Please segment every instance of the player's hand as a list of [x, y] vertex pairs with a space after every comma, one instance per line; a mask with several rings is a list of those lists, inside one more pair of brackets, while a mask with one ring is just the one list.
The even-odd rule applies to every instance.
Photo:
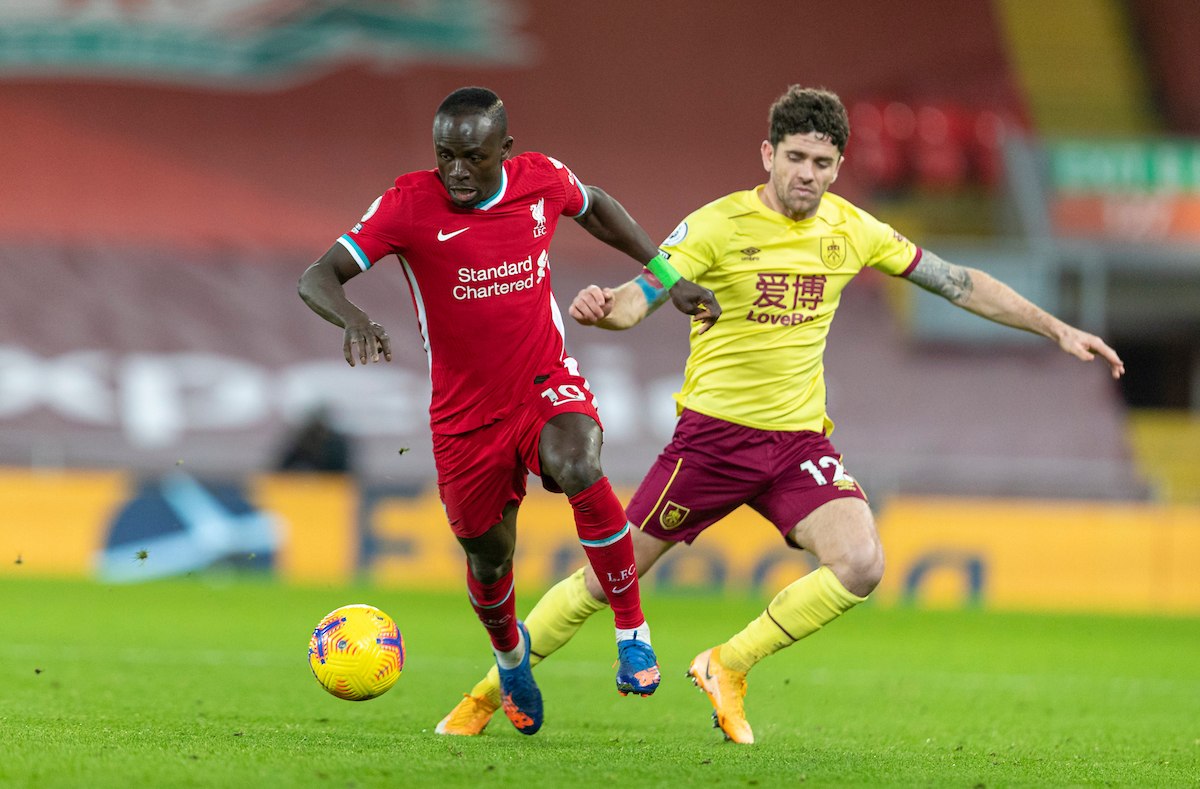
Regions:
[[569, 307], [569, 315], [582, 325], [594, 325], [611, 313], [614, 305], [614, 294], [612, 289], [591, 285], [579, 292]]
[[382, 326], [368, 319], [364, 315], [362, 319], [348, 322], [345, 327], [343, 348], [346, 361], [353, 367], [356, 356], [364, 366], [370, 357], [371, 362], [379, 362], [380, 352], [389, 363], [392, 359], [390, 339]]
[[1101, 338], [1072, 327], [1067, 326], [1059, 340], [1060, 347], [1067, 352], [1081, 359], [1089, 361], [1099, 355], [1109, 364], [1113, 378], [1119, 378], [1125, 371], [1124, 363], [1115, 352]]
[[720, 316], [722, 311], [712, 291], [691, 281], [681, 278], [671, 287], [669, 294], [675, 307], [682, 312], [693, 316], [692, 321], [704, 324], [700, 327], [699, 335], [710, 329]]

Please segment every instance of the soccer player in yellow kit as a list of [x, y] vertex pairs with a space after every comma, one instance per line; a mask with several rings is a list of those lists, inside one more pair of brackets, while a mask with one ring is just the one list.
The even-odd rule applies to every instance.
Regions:
[[[880, 581], [884, 567], [883, 553], [866, 497], [828, 438], [833, 426], [826, 413], [822, 357], [827, 333], [844, 287], [865, 265], [907, 279], [982, 317], [1051, 338], [1067, 352], [1087, 361], [1101, 355], [1117, 378], [1125, 370], [1119, 357], [1099, 338], [1062, 323], [984, 272], [954, 265], [915, 245], [885, 224], [827, 190], [837, 177], [849, 132], [846, 109], [832, 92], [791, 86], [770, 109], [770, 138], [760, 146], [769, 183], [716, 200], [689, 215], [661, 245], [678, 275], [712, 289], [724, 312], [708, 332], [694, 326], [683, 389], [676, 397], [680, 414], [673, 439], [644, 479], [628, 507], [639, 575], [679, 541], [691, 543], [699, 533], [744, 503], [773, 523], [790, 546], [809, 550], [821, 566], [782, 590], [760, 616], [729, 640], [697, 655], [687, 673], [712, 701], [714, 723], [735, 743], [754, 742], [743, 708], [747, 672], [761, 659], [811, 634], [864, 600]], [[533, 656], [543, 659], [568, 641], [588, 616], [604, 607], [604, 595], [594, 574], [584, 567], [551, 589], [526, 619]], [[589, 286], [572, 303], [569, 313], [580, 323], [616, 330], [632, 327], [665, 301], [664, 283], [647, 271], [614, 290]], [[499, 704], [495, 669], [437, 726], [438, 733], [477, 734]]]

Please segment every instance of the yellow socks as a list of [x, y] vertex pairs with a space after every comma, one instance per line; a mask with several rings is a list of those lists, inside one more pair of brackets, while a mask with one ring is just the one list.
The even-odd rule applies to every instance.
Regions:
[[831, 570], [824, 566], [781, 590], [760, 616], [722, 646], [720, 653], [721, 662], [732, 670], [745, 672], [762, 659], [813, 633], [857, 604], [866, 600], [847, 591]]
[[[591, 615], [608, 606], [606, 602], [597, 600], [587, 591], [584, 567], [551, 588], [539, 601], [524, 621], [530, 633], [531, 645], [531, 664], [535, 665], [567, 643]], [[485, 695], [499, 708], [500, 696], [498, 669], [493, 664], [485, 678], [472, 689], [471, 694], [476, 696]]]
[[[486, 696], [497, 709], [501, 707], [502, 701], [500, 692], [498, 670], [497, 666], [493, 664], [484, 678], [473, 687], [471, 691], [471, 695], [476, 696]], [[531, 661], [535, 658], [531, 654]]]
[[591, 615], [608, 607], [608, 603], [594, 598], [587, 590], [584, 567], [580, 569], [551, 588], [538, 602], [524, 621], [530, 633], [532, 653], [531, 658], [534, 665], [566, 644]]

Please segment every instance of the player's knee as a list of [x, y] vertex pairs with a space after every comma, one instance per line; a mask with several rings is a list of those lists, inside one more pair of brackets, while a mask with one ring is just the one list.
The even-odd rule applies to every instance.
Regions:
[[553, 478], [560, 488], [569, 496], [574, 496], [599, 481], [603, 475], [601, 464], [598, 456], [593, 456], [589, 453], [578, 453], [568, 457], [558, 458], [554, 468], [550, 470]]
[[468, 562], [471, 574], [479, 583], [487, 585], [497, 583], [511, 571], [513, 562], [511, 555], [505, 558], [480, 554], [468, 555]]
[[564, 413], [553, 417], [543, 429], [539, 450], [543, 474], [548, 475], [569, 497], [578, 494], [599, 480], [603, 475], [600, 462], [600, 451], [602, 436], [598, 423], [586, 414]]
[[860, 596], [865, 596], [875, 589], [881, 581], [885, 570], [885, 561], [882, 547], [877, 541], [873, 543], [871, 554], [861, 563], [859, 570], [860, 581], [865, 591], [860, 593]]
[[876, 538], [855, 545], [846, 550], [835, 562], [831, 562], [831, 568], [844, 587], [853, 594], [862, 597], [869, 595], [878, 585], [882, 578], [885, 565], [882, 547]]

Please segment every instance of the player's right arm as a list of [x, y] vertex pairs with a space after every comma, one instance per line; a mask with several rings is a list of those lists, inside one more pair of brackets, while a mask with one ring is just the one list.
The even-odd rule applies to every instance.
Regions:
[[668, 262], [669, 256], [656, 247], [645, 232], [618, 201], [597, 187], [584, 185], [564, 163], [550, 157], [545, 157], [546, 161], [552, 164], [566, 195], [563, 213], [572, 218], [592, 236], [627, 255], [661, 276], [668, 289], [670, 299], [680, 311], [693, 316], [693, 321], [710, 327], [720, 316], [721, 308], [712, 291], [680, 275]]
[[693, 316], [693, 321], [701, 323], [703, 331], [714, 324], [721, 314], [721, 308], [712, 291], [675, 272], [660, 251], [619, 202], [597, 187], [583, 186], [590, 197], [582, 214], [574, 216], [576, 222], [593, 236], [654, 270], [655, 264], [661, 264], [672, 273], [675, 280], [668, 289], [669, 297], [680, 311]]
[[370, 320], [366, 313], [350, 301], [345, 294], [344, 283], [364, 270], [342, 243], [336, 243], [301, 275], [298, 287], [299, 295], [312, 310], [326, 320], [344, 329], [343, 351], [346, 361], [355, 367], [355, 355], [365, 365], [370, 357], [372, 362], [378, 362], [381, 351], [388, 362], [392, 359], [390, 340], [382, 326]]
[[[569, 314], [582, 325], [592, 325], [611, 330], [623, 330], [633, 327], [671, 298], [667, 289], [663, 288], [654, 275], [644, 270], [638, 277], [627, 282], [615, 289], [603, 288], [593, 285], [581, 290], [569, 307]], [[706, 332], [711, 324], [700, 326], [699, 334]]]

